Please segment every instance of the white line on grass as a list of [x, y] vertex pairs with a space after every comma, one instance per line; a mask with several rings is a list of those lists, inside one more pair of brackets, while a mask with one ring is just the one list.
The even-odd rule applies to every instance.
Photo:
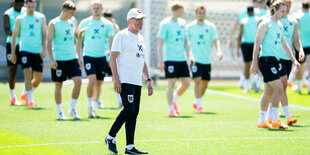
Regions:
[[[161, 142], [178, 141], [209, 141], [228, 140], [259, 140], [282, 139], [310, 139], [310, 137], [250, 137], [248, 138], [205, 138], [187, 139], [158, 139], [140, 140], [135, 140], [135, 142]], [[96, 141], [92, 142], [69, 142], [51, 143], [39, 144], [21, 145], [14, 145], [4, 146], [0, 146], [0, 150], [2, 148], [9, 148], [28, 147], [42, 146], [55, 145], [65, 145], [84, 144], [89, 144], [100, 143], [104, 143], [104, 141]], [[119, 142], [125, 142], [123, 141], [125, 140], [121, 141]]]
[[[240, 99], [248, 100], [256, 102], [260, 102], [260, 99], [258, 98], [250, 97], [239, 95], [234, 94], [220, 91], [212, 90], [208, 89], [207, 92], [207, 93], [211, 94], [224, 96], [233, 98]], [[295, 108], [297, 109], [310, 111], [310, 108], [309, 107], [305, 107], [296, 105], [289, 104], [289, 105], [291, 108]]]

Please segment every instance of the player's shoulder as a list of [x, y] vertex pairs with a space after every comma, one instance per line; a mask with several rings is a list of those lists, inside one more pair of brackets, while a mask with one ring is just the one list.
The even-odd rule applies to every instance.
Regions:
[[192, 28], [197, 24], [197, 20], [194, 20], [190, 22], [185, 26], [189, 29], [190, 28]]
[[80, 24], [82, 24], [90, 22], [92, 20], [91, 16], [86, 18], [82, 20], [81, 20]]
[[44, 18], [45, 16], [43, 13], [35, 11], [34, 14], [35, 16], [40, 18]]
[[204, 20], [204, 23], [209, 27], [215, 28], [216, 27], [215, 23], [212, 22], [207, 20]]
[[125, 36], [129, 36], [129, 33], [128, 28], [127, 28], [120, 30], [116, 35], [115, 37]]
[[170, 17], [165, 17], [160, 23], [161, 25], [165, 25], [170, 23], [171, 21], [171, 17], [169, 16]]
[[50, 20], [50, 23], [54, 24], [55, 26], [55, 24], [60, 22], [60, 20], [59, 16], [56, 17]]
[[107, 19], [103, 17], [101, 17], [101, 21], [105, 24], [108, 24], [113, 26], [113, 23]]
[[290, 15], [288, 15], [288, 21], [294, 23], [294, 24], [297, 23], [297, 19], [294, 17]]
[[13, 7], [10, 8], [3, 13], [6, 15], [10, 15], [13, 11]]
[[178, 18], [177, 20], [180, 25], [186, 25], [186, 20], [182, 18]]

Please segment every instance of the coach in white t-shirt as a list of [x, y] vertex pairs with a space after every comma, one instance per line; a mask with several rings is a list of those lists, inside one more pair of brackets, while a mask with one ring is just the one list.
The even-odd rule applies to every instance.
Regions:
[[124, 153], [131, 154], [147, 154], [147, 152], [141, 151], [134, 147], [134, 136], [136, 124], [136, 119], [139, 112], [140, 98], [141, 94], [142, 80], [142, 74], [147, 81], [148, 93], [149, 97], [153, 94], [153, 90], [150, 77], [148, 72], [148, 68], [145, 59], [145, 48], [142, 35], [139, 34], [139, 32], [143, 26], [143, 20], [145, 16], [140, 9], [133, 8], [128, 12], [127, 16], [128, 28], [124, 29], [117, 34], [114, 39], [112, 44], [111, 53], [110, 63], [114, 81], [114, 85], [115, 91], [121, 95], [122, 101], [124, 107], [116, 119], [109, 132], [109, 134], [105, 140], [109, 150], [114, 153], [117, 153], [116, 143], [115, 139], [116, 135], [125, 122], [126, 138], [127, 145]]

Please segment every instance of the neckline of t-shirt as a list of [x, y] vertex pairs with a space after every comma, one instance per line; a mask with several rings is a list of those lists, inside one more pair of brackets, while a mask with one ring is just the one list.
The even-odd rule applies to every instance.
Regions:
[[138, 37], [139, 32], [138, 34], [135, 34], [128, 30], [130, 29], [126, 28], [130, 35], [132, 35]]

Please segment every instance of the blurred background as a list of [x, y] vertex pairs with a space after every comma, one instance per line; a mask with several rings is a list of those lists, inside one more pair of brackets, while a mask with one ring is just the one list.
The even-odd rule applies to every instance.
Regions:
[[[245, 8], [251, 4], [252, 0], [232, 0], [228, 1], [222, 0], [179, 0], [185, 4], [185, 14], [183, 17], [188, 23], [195, 19], [195, 8], [200, 5], [204, 5], [207, 10], [207, 19], [216, 25], [219, 38], [221, 42], [223, 55], [223, 58], [220, 62], [215, 55], [215, 48], [213, 48], [212, 73], [211, 75], [213, 79], [238, 79], [242, 73], [243, 63], [242, 57], [236, 57], [236, 50], [238, 29], [234, 34], [232, 48], [228, 48], [226, 44], [232, 27], [239, 11]], [[102, 0], [104, 9], [110, 9], [113, 11], [113, 15], [121, 29], [126, 28], [127, 27], [126, 16], [129, 9], [135, 7], [140, 8], [147, 16], [144, 22], [144, 26], [142, 32], [141, 32], [145, 39], [145, 43], [147, 48], [147, 62], [150, 68], [150, 71], [153, 77], [163, 77], [165, 73], [160, 73], [157, 69], [157, 33], [159, 24], [165, 17], [170, 15], [170, 4], [175, 1], [169, 0]], [[37, 11], [42, 12], [46, 17], [48, 22], [59, 15], [62, 10], [62, 4], [65, 0], [37, 0]], [[8, 73], [6, 61], [6, 52], [5, 45], [6, 37], [3, 26], [3, 16], [0, 19], [0, 81], [6, 82], [8, 77]], [[78, 22], [91, 15], [90, 6], [92, 0], [72, 0], [75, 2], [77, 9], [75, 16]], [[47, 55], [44, 61], [43, 81], [51, 81], [49, 59]], [[10, 8], [11, 4], [14, 0], [0, 0], [0, 12], [2, 16], [6, 10]], [[291, 10], [291, 13], [295, 13], [299, 11], [301, 7], [301, 0], [294, 0]], [[23, 74], [20, 67], [18, 75], [18, 81], [23, 81]], [[83, 69], [83, 77], [86, 78], [86, 75]]]

